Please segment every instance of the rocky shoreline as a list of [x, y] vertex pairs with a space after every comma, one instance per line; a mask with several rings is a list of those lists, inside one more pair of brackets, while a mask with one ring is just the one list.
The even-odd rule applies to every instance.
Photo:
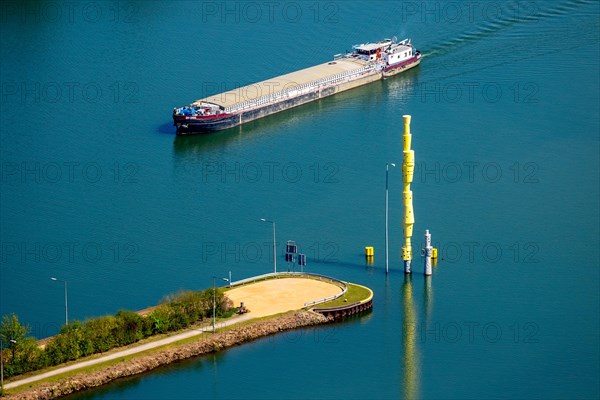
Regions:
[[230, 329], [201, 339], [195, 342], [184, 344], [148, 355], [141, 356], [87, 373], [79, 373], [52, 383], [43, 384], [5, 397], [7, 399], [53, 399], [76, 392], [100, 386], [117, 379], [143, 373], [174, 362], [209, 353], [283, 331], [326, 323], [331, 320], [320, 314], [310, 311], [301, 310], [296, 312]]

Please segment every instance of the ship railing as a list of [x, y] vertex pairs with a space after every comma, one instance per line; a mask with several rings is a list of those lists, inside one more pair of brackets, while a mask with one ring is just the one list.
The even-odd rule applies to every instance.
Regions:
[[[277, 92], [254, 99], [245, 101], [234, 106], [228, 107], [224, 111], [229, 113], [239, 111], [256, 106], [274, 102], [282, 99], [283, 98], [292, 98], [309, 93], [317, 88], [325, 86], [325, 87], [345, 81], [349, 81], [357, 76], [364, 75], [378, 68], [377, 64], [371, 64], [356, 70], [350, 71], [322, 79], [312, 81], [302, 85], [296, 86], [287, 90]], [[291, 92], [295, 92], [293, 96]]]

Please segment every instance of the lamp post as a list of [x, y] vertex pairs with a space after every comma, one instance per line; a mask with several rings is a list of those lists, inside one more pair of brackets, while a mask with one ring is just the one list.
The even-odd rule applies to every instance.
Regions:
[[65, 325], [69, 326], [68, 325], [68, 296], [67, 281], [55, 278], [56, 277], [51, 277], [50, 279], [54, 281], [63, 282], [64, 284], [64, 290], [65, 310]]
[[[0, 394], [3, 394], [4, 386], [4, 371], [3, 366], [4, 368], [3, 359], [3, 350], [4, 350], [3, 346], [3, 342], [1, 338], [0, 339]], [[10, 343], [16, 344], [17, 343], [15, 339], [10, 339]]]
[[215, 333], [216, 319], [216, 279], [220, 279], [224, 281], [229, 282], [229, 279], [225, 278], [219, 278], [215, 276], [213, 276], [213, 333]]
[[386, 163], [386, 176], [385, 199], [385, 257], [386, 271], [387, 275], [389, 271], [388, 252], [388, 197], [389, 167], [390, 165], [394, 167], [397, 166], [393, 163]]
[[276, 273], [277, 272], [276, 267], [276, 233], [275, 222], [270, 220], [264, 219], [266, 218], [261, 218], [260, 221], [272, 223], [273, 231], [273, 249], [274, 269], [274, 273]]

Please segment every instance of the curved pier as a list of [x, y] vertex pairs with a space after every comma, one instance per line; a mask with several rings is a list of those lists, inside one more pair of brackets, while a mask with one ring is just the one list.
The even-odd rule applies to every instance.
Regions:
[[363, 300], [355, 302], [346, 305], [331, 307], [323, 307], [313, 308], [312, 312], [313, 311], [319, 313], [323, 315], [329, 319], [339, 319], [347, 317], [353, 315], [362, 313], [371, 310], [373, 305], [373, 294], [372, 290], [367, 287], [361, 285], [353, 284], [369, 291], [369, 296]]

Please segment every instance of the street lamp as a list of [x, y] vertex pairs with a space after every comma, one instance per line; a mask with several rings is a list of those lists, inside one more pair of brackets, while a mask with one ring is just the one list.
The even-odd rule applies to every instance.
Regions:
[[224, 281], [229, 282], [229, 279], [225, 278], [219, 278], [215, 276], [213, 276], [213, 333], [215, 333], [216, 317], [216, 282], [215, 284], [216, 279], [220, 279]]
[[388, 255], [388, 185], [389, 177], [388, 179], [389, 171], [389, 167], [390, 165], [394, 167], [397, 166], [393, 163], [386, 163], [386, 176], [385, 199], [385, 256], [386, 272], [387, 275], [389, 270]]
[[64, 284], [64, 289], [65, 309], [65, 325], [69, 326], [68, 325], [68, 302], [67, 285], [67, 281], [55, 278], [56, 277], [51, 277], [50, 279], [54, 281], [63, 282]]
[[[4, 386], [4, 373], [3, 366], [4, 368], [3, 361], [3, 343], [1, 337], [0, 339], [0, 394], [3, 394]], [[16, 340], [12, 339], [10, 339], [10, 343], [17, 344]]]
[[260, 221], [272, 223], [273, 231], [273, 249], [274, 269], [274, 273], [276, 273], [277, 272], [276, 267], [276, 233], [275, 222], [270, 220], [264, 219], [266, 218], [261, 218]]

